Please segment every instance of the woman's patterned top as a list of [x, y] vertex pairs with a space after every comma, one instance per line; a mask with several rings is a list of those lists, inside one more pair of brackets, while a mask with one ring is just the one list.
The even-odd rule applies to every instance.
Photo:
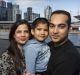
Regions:
[[7, 51], [3, 53], [0, 57], [0, 75], [17, 75], [15, 70], [15, 66], [14, 62], [12, 58], [8, 53], [8, 49]]

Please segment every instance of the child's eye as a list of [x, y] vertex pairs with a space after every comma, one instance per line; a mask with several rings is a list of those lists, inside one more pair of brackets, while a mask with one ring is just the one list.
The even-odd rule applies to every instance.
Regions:
[[46, 31], [48, 31], [48, 29], [43, 30]]
[[41, 30], [41, 28], [37, 28], [37, 30]]

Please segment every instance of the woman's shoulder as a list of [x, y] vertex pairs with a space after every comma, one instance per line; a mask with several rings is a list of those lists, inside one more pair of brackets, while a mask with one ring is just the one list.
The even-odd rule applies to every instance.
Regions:
[[8, 50], [4, 51], [6, 52], [3, 52], [0, 58], [0, 61], [9, 62], [13, 62], [13, 60], [11, 56], [8, 52]]
[[12, 73], [15, 74], [14, 67], [15, 67], [14, 64], [13, 60], [11, 56], [8, 52], [8, 50], [7, 50], [3, 53], [2, 54], [0, 58], [0, 66], [1, 70], [0, 75], [11, 75], [8, 73]]
[[3, 58], [5, 59], [11, 56], [8, 54], [8, 50], [6, 50], [6, 51], [2, 53], [1, 58]]

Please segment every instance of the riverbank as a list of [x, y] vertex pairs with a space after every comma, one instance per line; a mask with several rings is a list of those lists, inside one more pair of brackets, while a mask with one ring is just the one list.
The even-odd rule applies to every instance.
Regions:
[[9, 41], [5, 39], [0, 39], [0, 54], [2, 54], [2, 52], [3, 52], [7, 49], [9, 45]]
[[[8, 48], [9, 44], [9, 40], [5, 39], [0, 39], [0, 54], [1, 54]], [[80, 46], [76, 46], [79, 52], [80, 52]]]

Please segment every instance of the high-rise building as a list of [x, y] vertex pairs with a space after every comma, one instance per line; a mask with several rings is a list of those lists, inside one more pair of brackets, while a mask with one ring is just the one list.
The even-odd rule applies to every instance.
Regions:
[[13, 19], [12, 20], [13, 16], [12, 13], [13, 15], [13, 10], [12, 3], [11, 2], [7, 2], [7, 13], [8, 21], [12, 21]]
[[7, 2], [7, 8], [12, 9], [12, 3], [11, 2]]
[[21, 12], [19, 8], [19, 5], [14, 4], [13, 7], [13, 21], [15, 21], [21, 19]]
[[40, 17], [40, 14], [34, 13], [32, 13], [32, 21], [36, 20], [35, 19]]
[[6, 7], [4, 8], [5, 7], [0, 7], [0, 21], [7, 21], [7, 11]]
[[46, 17], [49, 21], [50, 20], [50, 16], [52, 12], [52, 8], [49, 6], [47, 6], [44, 11], [45, 19]]
[[0, 0], [0, 7], [6, 7], [6, 2], [4, 0]]
[[0, 0], [0, 21], [7, 21], [7, 11], [6, 6], [6, 2], [2, 0]]
[[28, 7], [27, 10], [28, 11], [24, 13], [24, 19], [25, 19], [30, 22], [31, 21], [35, 20], [36, 18], [40, 17], [40, 14], [36, 13], [33, 13], [32, 11], [32, 7]]
[[28, 22], [28, 15], [26, 11], [24, 14], [24, 20], [25, 18]]
[[28, 16], [28, 21], [32, 21], [32, 7], [28, 7], [27, 10], [27, 16], [28, 14], [27, 18]]
[[18, 12], [16, 15], [16, 20], [20, 20], [22, 18], [21, 15], [21, 11], [19, 9]]

